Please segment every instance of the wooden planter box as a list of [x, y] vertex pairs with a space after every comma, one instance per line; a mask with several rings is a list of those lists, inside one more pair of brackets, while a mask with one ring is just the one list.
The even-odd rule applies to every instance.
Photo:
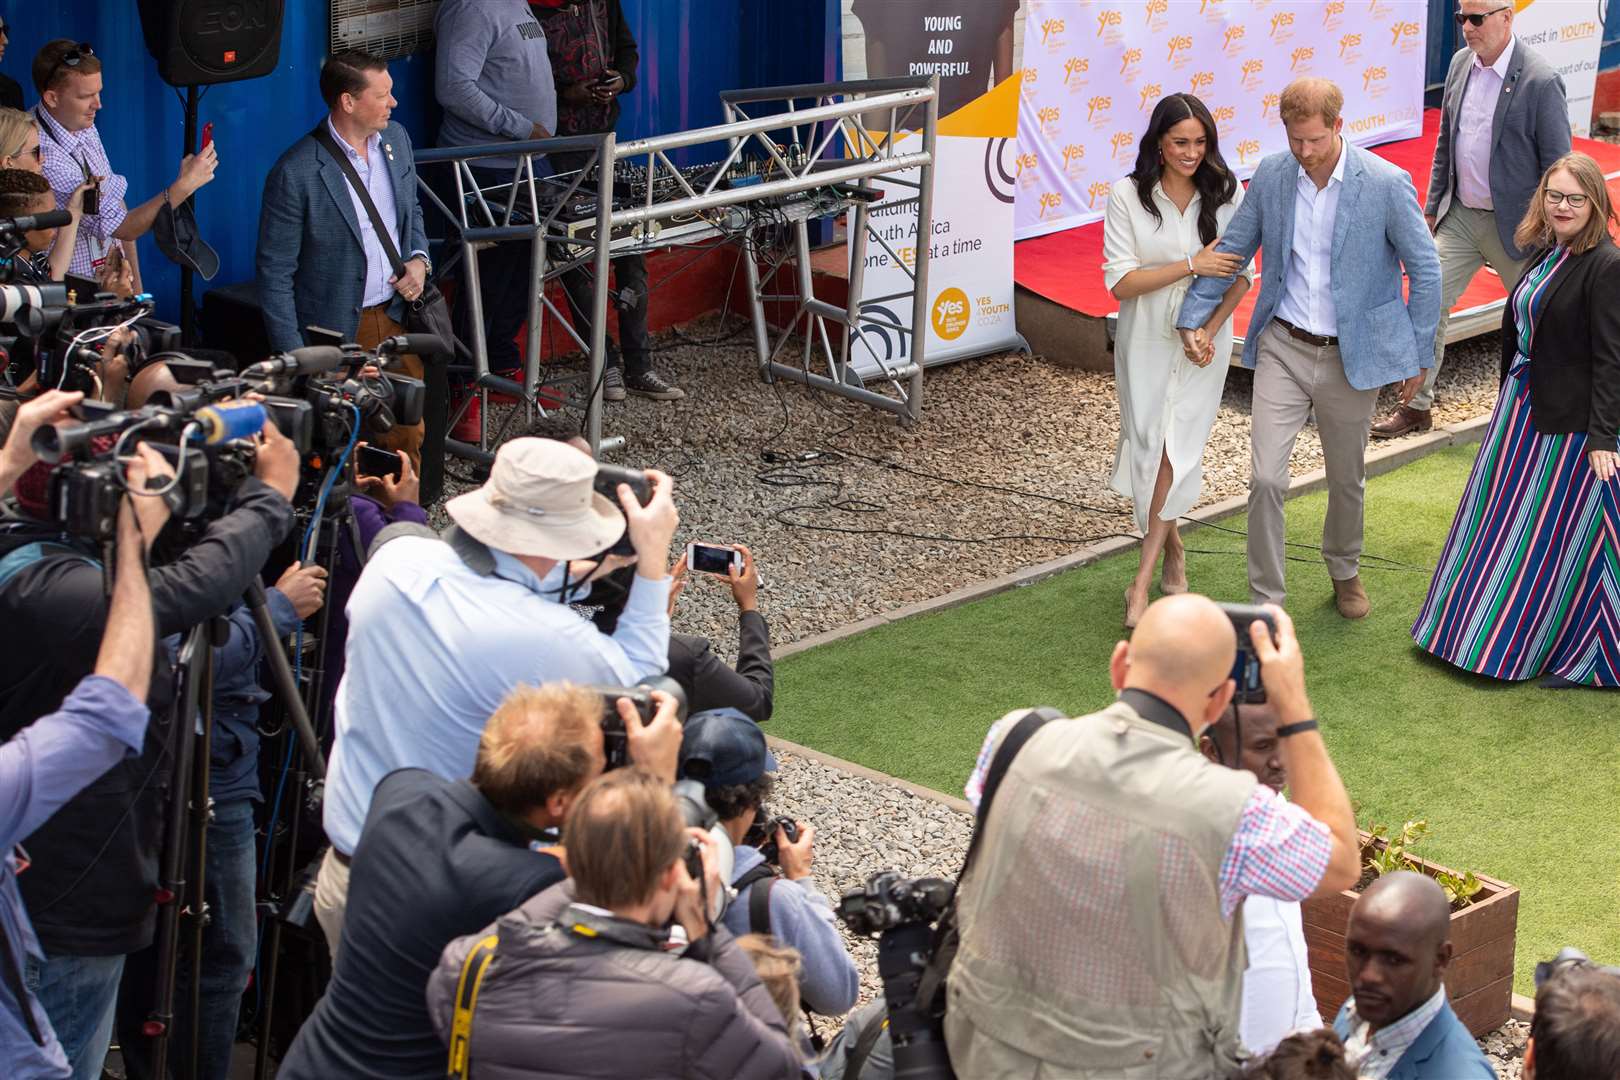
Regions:
[[[1519, 890], [1514, 886], [1483, 875], [1476, 875], [1483, 886], [1474, 903], [1451, 916], [1451, 938], [1455, 952], [1445, 980], [1452, 1009], [1476, 1038], [1502, 1026], [1510, 1017]], [[1324, 1019], [1330, 1022], [1350, 995], [1345, 962], [1345, 932], [1350, 910], [1360, 894], [1345, 890], [1335, 896], [1304, 902], [1302, 914], [1314, 995]], [[1427, 861], [1419, 868], [1427, 871], [1453, 873], [1449, 868]], [[1371, 839], [1362, 832], [1363, 845]]]

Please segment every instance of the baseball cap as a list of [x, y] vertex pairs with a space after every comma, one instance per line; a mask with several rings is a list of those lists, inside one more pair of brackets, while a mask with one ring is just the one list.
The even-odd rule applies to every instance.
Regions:
[[720, 787], [747, 784], [778, 768], [776, 760], [769, 750], [763, 733], [754, 721], [734, 707], [701, 711], [689, 717], [685, 725], [680, 755], [680, 777], [700, 781], [706, 787]]

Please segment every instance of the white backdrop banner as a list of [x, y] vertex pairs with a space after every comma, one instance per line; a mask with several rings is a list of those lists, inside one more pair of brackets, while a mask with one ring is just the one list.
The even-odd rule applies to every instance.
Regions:
[[1240, 178], [1248, 179], [1263, 156], [1286, 149], [1286, 137], [1276, 110], [1281, 91], [1295, 76], [1316, 75], [1334, 80], [1345, 92], [1345, 137], [1365, 146], [1421, 133], [1425, 66], [1426, 4], [1389, 0], [1026, 0], [1016, 173], [1016, 239], [1035, 237], [1101, 219], [1112, 183], [1130, 171], [1153, 107], [1166, 93], [1189, 92], [1201, 98], [1216, 119], [1222, 155]]
[[1589, 137], [1604, 18], [1602, 0], [1515, 0], [1514, 31], [1519, 40], [1535, 49], [1564, 79], [1572, 133], [1579, 137]]
[[[939, 119], [933, 175], [932, 237], [917, 236], [915, 206], [893, 206], [894, 201], [915, 195], [915, 189], [884, 185], [887, 197], [873, 205], [869, 222], [883, 242], [868, 240], [863, 275], [862, 298], [892, 298], [864, 309], [885, 322], [911, 327], [912, 304], [909, 298], [891, 299], [912, 289], [909, 271], [922, 247], [929, 252], [928, 338], [923, 352], [926, 366], [1020, 346], [1013, 315], [1013, 165], [1018, 112], [1015, 48], [1020, 0], [852, 0], [844, 11], [845, 70], [849, 78], [933, 74], [939, 77]], [[859, 374], [869, 381], [910, 359], [910, 338], [878, 323], [865, 323], [852, 343], [851, 360]], [[899, 153], [922, 138], [917, 131], [898, 133]], [[916, 171], [901, 177], [915, 185]]]

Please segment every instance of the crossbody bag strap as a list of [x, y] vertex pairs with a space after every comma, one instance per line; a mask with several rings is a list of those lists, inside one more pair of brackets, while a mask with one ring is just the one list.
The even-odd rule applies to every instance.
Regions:
[[1059, 710], [1044, 706], [1031, 709], [1023, 713], [1004, 737], [992, 759], [981, 794], [973, 832], [958, 883], [965, 877], [983, 836], [990, 809], [1001, 784], [1020, 750], [1047, 722], [1064, 718]]
[[990, 810], [1000, 786], [1020, 750], [1047, 722], [1064, 718], [1061, 712], [1050, 707], [1037, 707], [1025, 711], [1003, 738], [992, 760], [980, 798], [973, 835], [957, 883], [957, 890], [936, 927], [933, 953], [919, 980], [916, 1000], [926, 1008], [933, 1002], [943, 986], [955, 957], [959, 940], [956, 912], [957, 897], [984, 834]]
[[378, 239], [395, 273], [402, 276], [405, 272], [399, 250], [392, 239], [377, 207], [349, 157], [338, 145], [327, 124], [324, 120], [312, 133], [312, 137], [322, 146], [338, 165], [357, 194], [366, 210]]
[[478, 941], [469, 952], [463, 963], [457, 986], [449, 1048], [447, 1076], [461, 1080], [465, 1080], [470, 1074], [470, 1039], [475, 1008], [482, 981], [494, 956], [498, 940], [498, 934], [490, 934]]

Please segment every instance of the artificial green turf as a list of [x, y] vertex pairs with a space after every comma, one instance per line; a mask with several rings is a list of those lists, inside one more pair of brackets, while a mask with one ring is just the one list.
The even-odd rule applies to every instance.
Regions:
[[[1331, 752], [1365, 824], [1426, 819], [1432, 832], [1418, 851], [1433, 860], [1506, 880], [1521, 888], [1515, 990], [1531, 994], [1533, 965], [1571, 943], [1608, 962], [1620, 962], [1620, 693], [1505, 684], [1462, 673], [1416, 649], [1408, 633], [1428, 589], [1430, 574], [1362, 568], [1373, 614], [1354, 624], [1337, 616], [1326, 572], [1314, 550], [1293, 549], [1309, 561], [1289, 563], [1290, 606], [1306, 654], [1308, 686]], [[932, 615], [916, 617], [794, 656], [780, 664], [773, 734], [945, 792], [959, 794], [990, 722], [1014, 707], [1049, 703], [1077, 716], [1111, 700], [1106, 663], [1122, 631], [1123, 594], [1138, 560], [1134, 550], [1036, 584]], [[1476, 450], [1464, 446], [1439, 453], [1368, 482], [1366, 553], [1431, 568], [1438, 558]], [[1248, 600], [1242, 537], [1200, 528], [1188, 534], [1188, 548], [1224, 551], [1188, 556], [1192, 587], [1218, 599]], [[1318, 544], [1326, 495], [1318, 493], [1288, 504], [1289, 540], [1306, 545]], [[1242, 530], [1242, 517], [1222, 523]]]

